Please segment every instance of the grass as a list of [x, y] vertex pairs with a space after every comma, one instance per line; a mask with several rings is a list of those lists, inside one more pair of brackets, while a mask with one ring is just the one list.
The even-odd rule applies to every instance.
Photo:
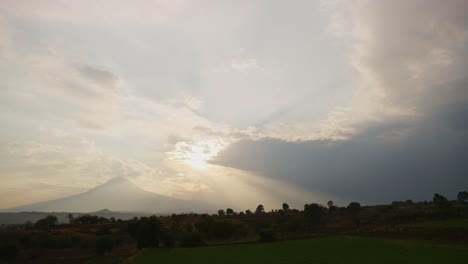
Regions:
[[447, 220], [441, 220], [425, 222], [417, 224], [416, 226], [423, 227], [443, 228], [450, 228], [448, 227], [457, 228], [463, 228], [468, 229], [468, 219], [449, 219]]
[[271, 264], [282, 263], [358, 263], [362, 264], [369, 263], [397, 263], [401, 264], [410, 263], [468, 263], [468, 248], [456, 248], [447, 246], [441, 247], [417, 242], [413, 243], [399, 243], [399, 240], [357, 237], [325, 237], [303, 240], [297, 240], [272, 243], [238, 245], [215, 247], [168, 249], [146, 249], [129, 263], [137, 264], [150, 263], [189, 263], [193, 264], [202, 263], [221, 263], [225, 264], [252, 263], [267, 263]]
[[106, 256], [95, 256], [87, 261], [86, 264], [109, 264], [122, 263], [124, 259], [123, 258], [109, 255], [104, 255]]

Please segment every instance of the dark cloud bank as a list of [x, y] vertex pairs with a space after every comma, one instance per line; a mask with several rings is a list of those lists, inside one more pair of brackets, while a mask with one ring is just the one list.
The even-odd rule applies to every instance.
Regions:
[[[345, 31], [345, 39], [357, 47], [358, 70], [377, 80], [368, 87], [380, 86], [386, 95], [383, 105], [398, 109], [414, 109], [415, 116], [383, 118], [381, 122], [363, 123], [355, 126], [360, 135], [344, 141], [316, 141], [288, 142], [275, 139], [249, 140], [239, 141], [220, 153], [213, 163], [256, 172], [261, 175], [330, 195], [345, 201], [358, 201], [369, 204], [384, 203], [402, 199], [431, 200], [433, 193], [439, 192], [453, 199], [458, 191], [468, 190], [468, 83], [466, 72], [468, 65], [468, 51], [466, 43], [468, 19], [466, 15], [467, 1], [399, 1], [371, 2], [356, 7], [359, 12], [351, 12], [350, 27], [365, 27], [352, 32], [365, 32], [365, 37], [352, 35], [350, 30]], [[419, 75], [412, 73], [410, 65], [420, 71]], [[336, 17], [341, 14], [338, 7]]]
[[436, 191], [453, 198], [457, 192], [468, 189], [468, 107], [465, 99], [465, 87], [451, 90], [460, 97], [445, 94], [458, 99], [427, 105], [420, 108], [427, 112], [422, 116], [384, 123], [366, 123], [359, 126], [363, 133], [349, 140], [341, 141], [316, 141], [288, 142], [276, 139], [248, 140], [239, 141], [226, 150], [221, 152], [213, 163], [250, 171], [285, 182], [332, 195], [345, 201], [354, 200], [369, 204], [382, 203], [406, 199], [429, 200]]

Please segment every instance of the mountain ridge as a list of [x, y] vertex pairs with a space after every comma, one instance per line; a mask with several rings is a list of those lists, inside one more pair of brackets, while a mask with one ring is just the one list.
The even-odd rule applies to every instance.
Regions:
[[183, 200], [143, 190], [126, 179], [122, 177], [114, 177], [104, 183], [84, 192], [60, 198], [1, 210], [3, 212], [93, 212], [101, 210], [105, 208], [110, 211], [133, 212], [160, 213], [158, 214], [171, 213], [208, 212], [213, 210], [214, 207], [202, 201], [190, 200]]

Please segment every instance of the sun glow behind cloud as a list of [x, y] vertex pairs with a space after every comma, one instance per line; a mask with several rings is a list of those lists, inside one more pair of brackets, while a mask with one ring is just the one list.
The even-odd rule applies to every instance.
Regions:
[[190, 165], [194, 168], [203, 169], [208, 169], [209, 167], [208, 161], [215, 157], [221, 150], [227, 147], [227, 143], [220, 140], [210, 139], [205, 140], [201, 140], [196, 142], [191, 142], [181, 141], [176, 143], [173, 151], [166, 152], [169, 160], [175, 160], [182, 161]]

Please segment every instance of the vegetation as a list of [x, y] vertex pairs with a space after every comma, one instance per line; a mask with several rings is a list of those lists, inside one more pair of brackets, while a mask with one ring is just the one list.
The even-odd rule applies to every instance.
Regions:
[[36, 222], [34, 226], [35, 228], [40, 229], [47, 230], [53, 228], [58, 223], [57, 218], [56, 216], [51, 215], [47, 216], [47, 217]]
[[304, 217], [306, 221], [315, 225], [319, 224], [326, 213], [326, 208], [316, 203], [311, 203], [313, 204], [306, 204], [304, 207]]
[[156, 259], [160, 263], [206, 263], [210, 258], [225, 264], [236, 263], [268, 263], [272, 264], [279, 263], [357, 263], [361, 264], [372, 263], [397, 263], [402, 264], [409, 263], [413, 264], [422, 263], [465, 263], [468, 258], [468, 249], [457, 249], [450, 245], [440, 246], [414, 241], [407, 243], [403, 241], [383, 239], [354, 237], [326, 237], [304, 240], [297, 240], [263, 244], [255, 244], [200, 248], [196, 249], [177, 249], [173, 250], [159, 249], [148, 249], [133, 260], [132, 264], [155, 263]]
[[440, 220], [424, 222], [416, 224], [416, 226], [422, 227], [441, 228], [459, 228], [468, 229], [468, 219], [446, 219], [444, 220]]
[[468, 192], [466, 191], [461, 191], [463, 192], [459, 192], [457, 196], [457, 199], [461, 202], [466, 203], [468, 200]]
[[3, 261], [9, 260], [15, 257], [17, 257], [16, 256], [18, 252], [17, 247], [14, 243], [8, 242], [7, 243], [3, 242], [0, 245], [0, 260], [5, 260]]
[[111, 251], [113, 246], [112, 239], [109, 235], [104, 235], [106, 236], [100, 236], [96, 241], [96, 254], [99, 255], [104, 255], [106, 252]]
[[435, 194], [434, 195], [433, 202], [436, 206], [441, 207], [447, 207], [451, 205], [447, 198], [437, 193]]
[[[167, 252], [163, 248], [174, 248], [179, 252], [193, 252], [177, 249], [242, 243], [286, 241], [321, 236], [330, 236], [323, 241], [333, 241], [333, 236], [338, 236], [345, 233], [354, 237], [360, 236], [389, 237], [403, 239], [419, 239], [449, 243], [468, 244], [468, 205], [465, 191], [457, 194], [457, 200], [451, 201], [439, 194], [434, 194], [432, 201], [415, 202], [411, 200], [395, 201], [390, 205], [370, 206], [362, 206], [357, 202], [352, 202], [345, 207], [341, 207], [329, 200], [326, 207], [317, 203], [305, 204], [303, 210], [291, 208], [287, 203], [278, 204], [279, 209], [274, 209], [267, 212], [262, 204], [256, 206], [253, 212], [249, 209], [236, 213], [232, 208], [220, 209], [217, 214], [175, 214], [168, 216], [135, 217], [126, 221], [105, 218], [92, 215], [68, 216], [69, 224], [59, 224], [56, 216], [48, 215], [34, 224], [29, 223], [0, 230], [0, 260], [15, 259], [19, 262], [32, 259], [42, 263], [66, 263], [65, 257], [81, 264], [83, 255], [102, 263], [120, 261], [142, 249], [149, 248], [161, 248], [157, 251], [144, 251], [150, 254], [161, 254], [162, 260]], [[299, 243], [297, 247], [306, 247], [303, 243], [315, 245], [315, 239], [308, 242], [299, 242], [295, 241], [257, 245], [242, 246], [243, 250], [237, 251], [237, 247], [218, 249], [214, 252], [204, 248], [198, 252], [208, 252], [215, 255], [224, 250], [236, 252], [228, 261], [249, 256], [251, 249], [256, 247], [274, 250], [279, 245], [284, 248], [284, 254], [294, 254], [295, 251], [287, 253], [290, 244]], [[315, 251], [306, 250], [299, 254], [298, 259], [290, 261], [299, 263], [305, 259], [322, 259], [323, 263], [334, 260], [335, 255], [325, 245], [322, 249], [310, 247]], [[340, 246], [348, 245], [351, 238], [341, 238], [336, 241]], [[369, 240], [355, 240], [366, 247]], [[275, 251], [261, 254], [273, 256], [280, 253]], [[351, 258], [360, 251], [349, 250]], [[260, 256], [252, 256], [248, 259], [258, 259], [261, 263]], [[279, 255], [274, 258], [280, 261], [285, 256]], [[325, 252], [329, 252], [332, 256], [321, 256]], [[413, 259], [409, 257], [399, 264]], [[422, 252], [426, 249], [415, 249]], [[391, 252], [380, 252], [385, 255]], [[376, 248], [377, 252], [384, 249]], [[348, 249], [335, 249], [342, 251]]]

